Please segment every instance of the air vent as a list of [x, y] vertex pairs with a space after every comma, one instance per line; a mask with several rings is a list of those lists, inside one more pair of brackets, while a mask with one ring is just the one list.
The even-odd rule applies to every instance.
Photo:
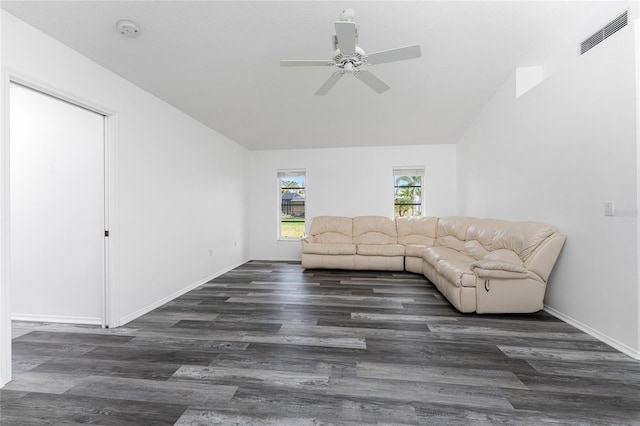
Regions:
[[628, 12], [626, 11], [606, 25], [591, 36], [581, 43], [580, 47], [581, 53], [579, 54], [584, 54], [589, 50], [594, 47], [619, 30], [627, 25], [628, 19]]

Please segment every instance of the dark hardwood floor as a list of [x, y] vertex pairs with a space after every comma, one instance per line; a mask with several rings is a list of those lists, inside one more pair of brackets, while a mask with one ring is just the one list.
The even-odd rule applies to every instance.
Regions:
[[54, 324], [14, 323], [14, 380], [0, 391], [0, 424], [7, 425], [69, 424], [80, 423], [126, 425], [168, 424], [191, 425], [274, 425], [373, 424], [441, 425], [640, 424], [640, 363], [543, 312], [527, 315], [489, 315], [461, 314], [451, 307], [428, 281], [416, 274], [319, 270], [305, 271], [297, 263], [253, 261], [229, 272], [121, 328], [105, 330], [96, 327]]

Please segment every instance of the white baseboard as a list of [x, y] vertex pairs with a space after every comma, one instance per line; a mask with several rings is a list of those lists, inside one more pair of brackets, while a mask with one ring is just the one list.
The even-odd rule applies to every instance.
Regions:
[[118, 326], [122, 326], [159, 307], [194, 289], [207, 282], [215, 278], [248, 262], [248, 260], [244, 260], [234, 265], [219, 271], [194, 283], [187, 286], [170, 295], [163, 298], [143, 308], [120, 319]]
[[575, 319], [552, 308], [546, 305], [542, 309], [555, 317], [556, 317], [573, 326], [616, 349], [632, 358], [640, 360], [640, 351], [630, 347], [627, 345], [615, 339], [610, 337], [595, 329]]
[[87, 317], [67, 316], [45, 315], [22, 314], [18, 313], [11, 313], [11, 320], [14, 321], [38, 322], [61, 323], [77, 324], [92, 325], [102, 326], [102, 319], [98, 317]]

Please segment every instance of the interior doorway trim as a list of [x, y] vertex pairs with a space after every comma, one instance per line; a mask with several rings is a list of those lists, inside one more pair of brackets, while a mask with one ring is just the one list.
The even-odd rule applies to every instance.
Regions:
[[81, 107], [104, 116], [104, 156], [105, 168], [104, 208], [105, 230], [109, 236], [104, 238], [104, 270], [102, 306], [102, 327], [119, 327], [117, 256], [118, 250], [118, 213], [117, 198], [118, 179], [116, 163], [117, 159], [117, 114], [108, 108], [25, 75], [19, 72], [6, 68], [2, 72], [2, 87], [0, 91], [2, 105], [0, 145], [0, 326], [0, 388], [11, 380], [11, 337], [10, 246], [10, 176], [9, 87], [12, 82]]
[[636, 335], [636, 347], [637, 359], [640, 359], [640, 119], [637, 118], [640, 111], [640, 22], [640, 17], [633, 20], [635, 37], [635, 75], [636, 79], [635, 83], [636, 95], [636, 167], [636, 190], [637, 194], [636, 203], [636, 220], [637, 232], [636, 239], [637, 243], [636, 260], [636, 276], [637, 292], [636, 296], [637, 300], [636, 305], [637, 324]]

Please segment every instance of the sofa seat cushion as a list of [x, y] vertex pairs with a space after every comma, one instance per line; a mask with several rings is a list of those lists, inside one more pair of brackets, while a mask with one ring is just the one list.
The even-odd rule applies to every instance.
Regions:
[[405, 256], [412, 257], [417, 257], [422, 258], [423, 253], [425, 249], [429, 246], [423, 245], [412, 245], [414, 244], [405, 246]]
[[405, 252], [405, 247], [401, 245], [395, 244], [358, 244], [356, 248], [356, 253], [360, 255], [369, 256], [404, 256]]
[[435, 267], [436, 271], [457, 287], [476, 287], [476, 275], [471, 271], [470, 266], [472, 262], [468, 261], [454, 260], [443, 260], [436, 262]]
[[316, 243], [303, 243], [303, 253], [309, 254], [332, 255], [354, 255], [356, 252], [356, 246], [353, 244], [338, 244]]

